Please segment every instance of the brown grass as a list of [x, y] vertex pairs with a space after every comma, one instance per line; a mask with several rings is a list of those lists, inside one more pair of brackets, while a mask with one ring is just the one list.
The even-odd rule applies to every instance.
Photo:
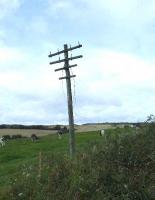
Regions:
[[113, 127], [110, 125], [77, 125], [75, 126], [76, 132], [82, 132], [97, 131], [103, 129], [108, 129]]
[[50, 130], [44, 130], [28, 129], [0, 129], [0, 136], [5, 135], [15, 135], [19, 134], [23, 136], [29, 137], [33, 134], [36, 134], [38, 136], [43, 136], [52, 134], [56, 133], [56, 131]]

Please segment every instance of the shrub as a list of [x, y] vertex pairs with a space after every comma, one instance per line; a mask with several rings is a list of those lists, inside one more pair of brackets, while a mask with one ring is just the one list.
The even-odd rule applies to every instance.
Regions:
[[3, 136], [4, 140], [8, 140], [12, 138], [11, 137], [10, 135], [3, 135], [2, 138]]
[[13, 136], [12, 134], [11, 139], [21, 139], [22, 137], [22, 135], [18, 134], [14, 135]]

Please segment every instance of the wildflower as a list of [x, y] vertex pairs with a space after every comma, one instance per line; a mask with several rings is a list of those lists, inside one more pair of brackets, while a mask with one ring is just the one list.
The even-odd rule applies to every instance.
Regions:
[[19, 193], [18, 195], [19, 197], [23, 195], [23, 193]]

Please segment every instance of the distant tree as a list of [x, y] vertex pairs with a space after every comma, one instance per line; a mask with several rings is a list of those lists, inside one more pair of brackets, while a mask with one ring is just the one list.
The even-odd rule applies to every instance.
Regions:
[[54, 130], [60, 130], [61, 128], [61, 126], [60, 125], [56, 125], [54, 128]]
[[152, 114], [150, 114], [147, 118], [146, 123], [148, 123], [155, 122], [155, 116]]
[[0, 125], [1, 130], [2, 129], [7, 128], [7, 125], [5, 124], [1, 124], [3, 125]]
[[64, 131], [68, 131], [68, 130], [66, 126], [64, 126], [63, 129]]
[[22, 135], [18, 134], [14, 135], [13, 136], [12, 134], [11, 139], [18, 139], [22, 138]]

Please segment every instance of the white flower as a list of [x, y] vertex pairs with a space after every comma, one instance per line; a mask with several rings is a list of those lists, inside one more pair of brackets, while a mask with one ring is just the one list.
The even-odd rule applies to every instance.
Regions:
[[22, 196], [23, 194], [24, 193], [19, 193], [18, 196]]

